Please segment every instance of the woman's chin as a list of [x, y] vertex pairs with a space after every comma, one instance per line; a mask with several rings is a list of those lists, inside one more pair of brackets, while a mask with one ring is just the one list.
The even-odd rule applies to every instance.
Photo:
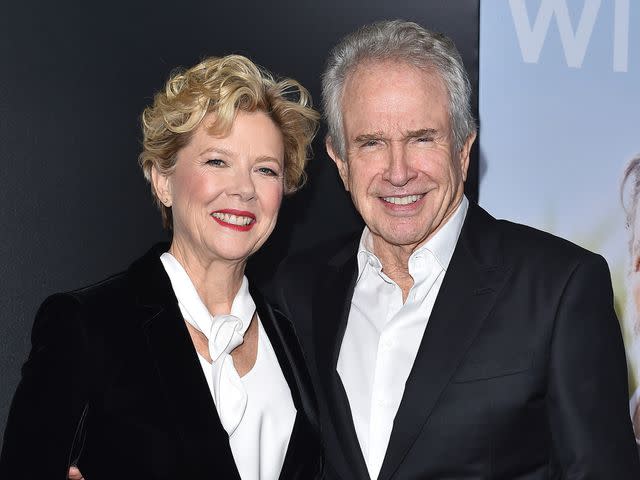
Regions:
[[224, 248], [209, 249], [207, 253], [212, 261], [216, 261], [232, 263], [242, 263], [247, 261], [249, 257], [256, 249], [248, 248], [238, 248], [240, 245], [229, 245]]

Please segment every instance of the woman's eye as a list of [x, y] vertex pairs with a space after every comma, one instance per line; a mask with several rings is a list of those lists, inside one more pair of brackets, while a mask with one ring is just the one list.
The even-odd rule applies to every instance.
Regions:
[[278, 173], [274, 170], [268, 167], [261, 167], [257, 170], [262, 174], [268, 176], [278, 176]]
[[211, 159], [206, 162], [208, 165], [217, 166], [223, 166], [227, 164], [223, 161], [224, 160], [219, 159]]

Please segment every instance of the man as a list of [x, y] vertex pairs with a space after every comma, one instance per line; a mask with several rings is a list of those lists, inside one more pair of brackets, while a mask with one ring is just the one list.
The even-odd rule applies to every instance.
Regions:
[[464, 197], [463, 189], [476, 130], [470, 111], [470, 85], [458, 53], [450, 39], [407, 22], [393, 21], [369, 25], [342, 40], [332, 53], [323, 80], [324, 107], [329, 126], [326, 148], [367, 227], [358, 237], [291, 258], [279, 269], [280, 306], [295, 322], [316, 383], [329, 477], [347, 479], [551, 479], [640, 479], [640, 469], [627, 407], [628, 392], [624, 349], [613, 305], [609, 272], [603, 259], [563, 240], [524, 226], [496, 220]]
[[[640, 195], [640, 155], [636, 155], [626, 166], [622, 182], [621, 189], [624, 210], [625, 210], [629, 235], [629, 250], [627, 276], [627, 298], [624, 316], [625, 326], [630, 335], [629, 363], [637, 383], [640, 363], [640, 224], [638, 217], [640, 213], [638, 202]], [[640, 446], [640, 387], [635, 390], [630, 400], [630, 414], [632, 418], [636, 442]]]

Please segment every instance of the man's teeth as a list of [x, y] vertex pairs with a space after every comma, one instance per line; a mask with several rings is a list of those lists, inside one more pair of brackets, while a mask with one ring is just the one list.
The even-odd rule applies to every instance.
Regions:
[[244, 226], [248, 225], [253, 222], [253, 219], [249, 217], [233, 215], [233, 214], [215, 212], [210, 215], [217, 218], [226, 223], [240, 226]]
[[407, 196], [399, 196], [383, 197], [383, 200], [390, 203], [400, 205], [405, 205], [409, 204], [414, 203], [423, 197], [423, 195], [409, 195]]

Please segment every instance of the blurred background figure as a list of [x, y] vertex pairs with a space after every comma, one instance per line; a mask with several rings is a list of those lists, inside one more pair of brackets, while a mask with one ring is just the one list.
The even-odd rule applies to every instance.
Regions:
[[[628, 257], [626, 283], [627, 293], [623, 319], [627, 331], [632, 333], [627, 350], [629, 367], [633, 376], [637, 379], [640, 356], [640, 227], [638, 202], [640, 195], [640, 153], [630, 160], [624, 171], [621, 187], [621, 197], [626, 216], [626, 225], [628, 232]], [[632, 394], [630, 401], [630, 413], [633, 424], [636, 441], [640, 446], [640, 388], [637, 388]]]

